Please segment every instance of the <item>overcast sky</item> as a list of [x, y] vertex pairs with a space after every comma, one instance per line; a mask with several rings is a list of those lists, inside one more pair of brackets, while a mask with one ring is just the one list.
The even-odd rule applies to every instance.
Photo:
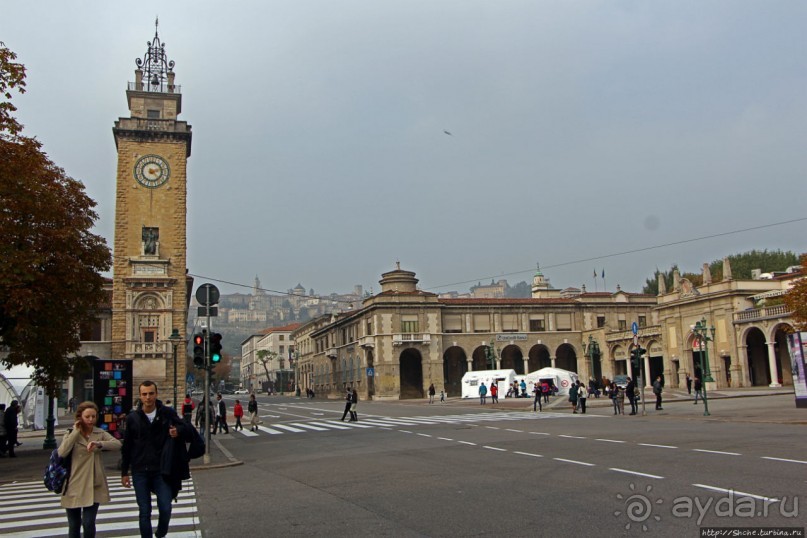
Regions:
[[[182, 118], [193, 126], [192, 156], [189, 161], [189, 272], [249, 286], [257, 274], [265, 288], [284, 291], [300, 283], [318, 293], [349, 292], [356, 283], [379, 292], [378, 278], [400, 260], [402, 268], [416, 271], [424, 289], [466, 291], [471, 283], [505, 274], [510, 284], [531, 279], [537, 261], [555, 287], [582, 286], [603, 291], [602, 270], [609, 290], [638, 291], [657, 267], [698, 271], [702, 263], [754, 248], [805, 251], [805, 221], [580, 263], [570, 262], [807, 217], [807, 150], [807, 3], [800, 1], [707, 1], [369, 0], [74, 2], [2, 0], [0, 38], [28, 68], [28, 93], [14, 98], [27, 134], [38, 137], [53, 160], [82, 182], [98, 204], [97, 231], [113, 245], [116, 157], [112, 128], [115, 119], [128, 116], [125, 89], [154, 34], [154, 16], [183, 94]], [[249, 289], [218, 283], [224, 293]]]

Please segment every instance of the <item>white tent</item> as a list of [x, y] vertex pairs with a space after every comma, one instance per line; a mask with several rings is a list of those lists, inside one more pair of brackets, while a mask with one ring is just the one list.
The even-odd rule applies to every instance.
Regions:
[[[486, 370], [470, 371], [465, 373], [461, 381], [462, 391], [462, 398], [479, 398], [479, 388], [483, 382], [489, 388], [491, 383], [495, 381], [498, 385], [499, 390], [498, 397], [504, 400], [508, 385], [509, 386], [515, 378], [515, 372], [512, 368], [507, 370]], [[490, 391], [486, 394], [490, 397]]]
[[23, 365], [18, 365], [6, 370], [0, 371], [0, 403], [4, 403], [8, 407], [12, 400], [17, 400], [21, 406], [21, 412], [18, 418], [20, 428], [44, 429], [47, 412], [47, 400], [44, 396], [43, 391], [37, 387], [32, 379], [34, 368]]
[[557, 368], [546, 367], [542, 369], [531, 372], [526, 375], [526, 382], [529, 388], [537, 382], [544, 380], [551, 380], [554, 385], [558, 388], [558, 395], [567, 395], [572, 384], [577, 382], [579, 378], [577, 373]]

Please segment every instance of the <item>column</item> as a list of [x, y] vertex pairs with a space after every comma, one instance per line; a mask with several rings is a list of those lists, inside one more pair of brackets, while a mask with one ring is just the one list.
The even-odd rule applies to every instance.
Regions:
[[529, 357], [524, 356], [526, 357], [522, 357], [523, 365], [523, 370], [525, 373], [525, 375], [529, 373], [529, 365], [528, 367]]
[[501, 370], [501, 357], [497, 357], [495, 361], [495, 369], [497, 370]]
[[466, 359], [468, 367], [467, 370], [469, 372], [473, 371], [473, 358], [469, 358], [467, 359]]
[[651, 377], [649, 360], [649, 356], [647, 354], [643, 357], [644, 365], [645, 379], [643, 379], [645, 387], [652, 387], [652, 383], [656, 380], [654, 379], [650, 379]]
[[768, 355], [771, 379], [770, 387], [779, 387], [783, 386], [778, 382], [778, 375], [776, 365], [775, 342], [766, 342], [768, 349]]
[[552, 368], [556, 368], [556, 357], [552, 356], [550, 356], [551, 366]]

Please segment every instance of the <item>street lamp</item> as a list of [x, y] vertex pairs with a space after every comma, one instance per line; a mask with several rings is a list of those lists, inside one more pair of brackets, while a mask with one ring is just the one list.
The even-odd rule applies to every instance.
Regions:
[[174, 409], [178, 409], [177, 404], [177, 349], [178, 345], [182, 339], [179, 333], [178, 329], [174, 328], [170, 337], [169, 338], [173, 348], [173, 367], [174, 377], [173, 382], [174, 386], [173, 397], [173, 401]]
[[[708, 342], [713, 341], [716, 331], [714, 326], [708, 328], [704, 317], [702, 320], [697, 322], [691, 328], [699, 342], [700, 352], [700, 362], [702, 379], [701, 384], [704, 407], [704, 416], [709, 416], [706, 385], [706, 382], [715, 382], [711, 375], [708, 358]], [[711, 338], [708, 334], [711, 333]]]
[[595, 367], [595, 362], [600, 355], [600, 349], [597, 341], [593, 339], [594, 338], [589, 334], [588, 344], [586, 347], [586, 354], [591, 361], [591, 376], [595, 379], [595, 383], [599, 383], [601, 376]]

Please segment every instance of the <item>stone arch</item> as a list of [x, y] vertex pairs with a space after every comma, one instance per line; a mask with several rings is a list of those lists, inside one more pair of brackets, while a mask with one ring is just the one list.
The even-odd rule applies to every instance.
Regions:
[[746, 348], [746, 356], [749, 381], [751, 386], [766, 386], [771, 384], [771, 374], [766, 342], [766, 337], [763, 331], [757, 327], [751, 327], [745, 333], [743, 337]]
[[776, 361], [776, 365], [778, 382], [783, 385], [793, 385], [793, 364], [790, 355], [789, 347], [787, 339], [787, 334], [791, 333], [795, 330], [790, 324], [782, 322], [775, 325], [771, 330], [769, 342], [774, 342], [774, 350]]
[[472, 355], [472, 367], [473, 371], [485, 370], [492, 369], [488, 363], [487, 358], [487, 351], [486, 353], [487, 346], [483, 345], [475, 349]]
[[151, 311], [165, 309], [165, 304], [163, 298], [157, 294], [149, 292], [137, 296], [134, 302], [134, 310], [142, 310]]
[[652, 355], [650, 350], [655, 346], [657, 348], [661, 347], [659, 342], [653, 338], [644, 346], [647, 351], [647, 360], [649, 364], [650, 370], [648, 374], [648, 382], [651, 383], [659, 376], [661, 376], [663, 385], [667, 383], [664, 374], [663, 356], [657, 355]]
[[519, 346], [511, 344], [504, 347], [501, 352], [501, 369], [513, 369], [517, 375], [525, 375], [524, 368], [523, 353]]
[[576, 351], [572, 345], [567, 343], [559, 345], [556, 351], [556, 367], [562, 369], [574, 372], [578, 372], [577, 355]]
[[467, 357], [464, 349], [458, 346], [450, 346], [443, 354], [444, 386], [448, 396], [461, 396], [462, 392], [461, 381], [468, 368]]
[[400, 399], [424, 398], [423, 381], [422, 358], [419, 350], [412, 348], [404, 350], [400, 355], [399, 361], [400, 369]]
[[528, 370], [531, 372], [544, 368], [552, 366], [549, 349], [544, 344], [536, 344], [529, 350], [528, 357]]

